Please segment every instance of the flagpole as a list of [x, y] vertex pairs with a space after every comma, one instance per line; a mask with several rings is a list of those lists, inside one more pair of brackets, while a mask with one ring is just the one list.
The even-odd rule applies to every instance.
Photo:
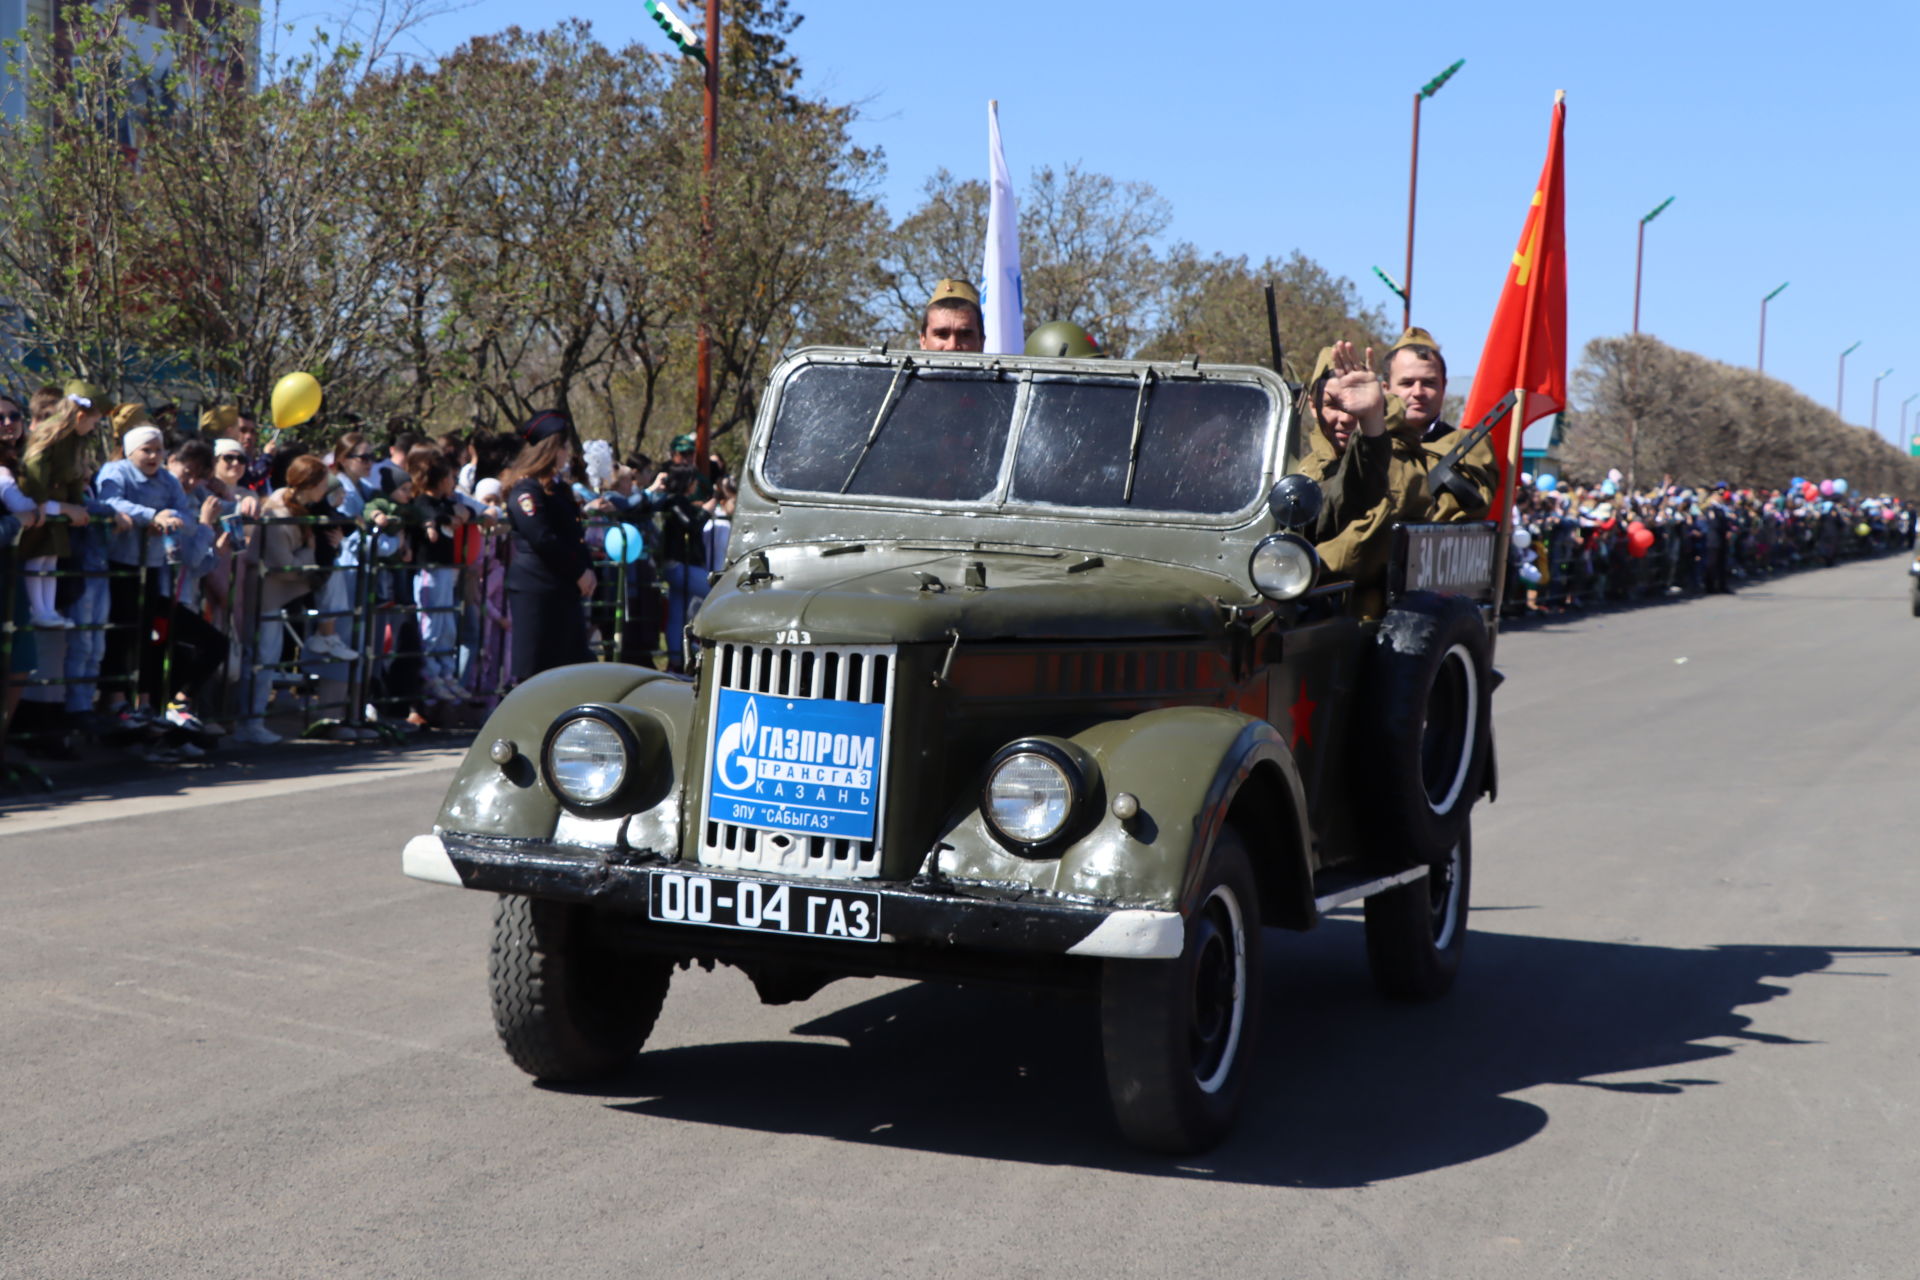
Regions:
[[[1524, 387], [1515, 387], [1515, 402], [1510, 425], [1506, 465], [1496, 489], [1501, 499], [1495, 559], [1493, 587], [1492, 634], [1497, 637], [1505, 595], [1506, 571], [1511, 543], [1512, 529], [1528, 393]], [[1529, 280], [1520, 345], [1520, 358], [1517, 367], [1523, 377], [1528, 366], [1535, 310], [1533, 299], [1546, 274], [1537, 262]], [[1554, 101], [1556, 110], [1563, 108], [1566, 92], [1556, 89]]]

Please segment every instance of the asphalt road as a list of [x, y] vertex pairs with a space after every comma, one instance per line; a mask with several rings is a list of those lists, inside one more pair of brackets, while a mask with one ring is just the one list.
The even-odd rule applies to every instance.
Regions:
[[1109, 1130], [1091, 1010], [1014, 996], [889, 982], [841, 982], [803, 1006], [762, 1007], [736, 972], [682, 974], [640, 1068], [610, 1086], [571, 1092], [534, 1087], [498, 1051], [483, 988], [488, 899], [401, 878], [399, 845], [432, 821], [448, 762], [416, 756], [311, 775], [126, 795], [0, 817], [0, 1275], [8, 1277], [1237, 1275], [1307, 1277], [1914, 1277], [1920, 1266], [1920, 870], [1909, 825], [1920, 725], [1913, 678], [1920, 641], [1897, 558], [1800, 576], [1739, 594], [1517, 631], [1500, 642], [1502, 798], [1477, 816], [1474, 933], [1461, 986], [1432, 1007], [1392, 1007], [1372, 995], [1352, 917], [1305, 936], [1274, 934], [1259, 1094], [1232, 1141], [1205, 1158], [1177, 1163], [1133, 1154]]

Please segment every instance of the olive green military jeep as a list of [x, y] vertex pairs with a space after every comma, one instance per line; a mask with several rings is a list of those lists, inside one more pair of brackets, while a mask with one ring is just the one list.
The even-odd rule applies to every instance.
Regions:
[[517, 688], [498, 708], [458, 771], [432, 831], [406, 844], [407, 875], [499, 894], [489, 971], [497, 1026], [512, 1061], [540, 1079], [579, 1079], [632, 1062], [650, 1032], [675, 969], [694, 961], [738, 966], [771, 1004], [805, 998], [836, 977], [884, 975], [1078, 988], [1099, 1000], [1108, 1090], [1122, 1131], [1147, 1148], [1194, 1151], [1223, 1137], [1254, 1074], [1266, 927], [1309, 930], [1331, 909], [1363, 899], [1371, 971], [1389, 996], [1430, 999], [1452, 984], [1466, 936], [1471, 805], [1492, 787], [1488, 598], [1493, 525], [1404, 527], [1386, 617], [1360, 622], [1303, 537], [1322, 495], [1286, 465], [1300, 454], [1287, 386], [1264, 368], [813, 348], [791, 355], [773, 373], [747, 457], [729, 556], [689, 631], [692, 679], [611, 663], [556, 669]]

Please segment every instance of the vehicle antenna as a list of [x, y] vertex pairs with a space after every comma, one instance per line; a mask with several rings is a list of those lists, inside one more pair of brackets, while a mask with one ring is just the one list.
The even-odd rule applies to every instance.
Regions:
[[1270, 281], [1264, 286], [1268, 331], [1270, 343], [1272, 365], [1275, 373], [1284, 379], [1284, 356], [1278, 326], [1276, 301], [1274, 285]]

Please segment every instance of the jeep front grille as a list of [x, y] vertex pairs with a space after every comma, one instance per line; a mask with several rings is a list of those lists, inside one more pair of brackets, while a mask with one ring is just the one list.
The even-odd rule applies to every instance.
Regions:
[[[886, 755], [889, 748], [896, 652], [893, 646], [782, 646], [721, 643], [708, 658], [715, 675], [713, 705], [718, 703], [718, 689], [729, 689], [787, 699], [824, 699], [881, 704], [887, 708], [875, 779], [878, 792], [874, 823], [876, 835], [883, 830], [886, 811]], [[858, 840], [764, 830], [710, 818], [713, 743], [709, 732], [707, 778], [702, 780], [702, 827], [697, 859], [704, 865], [822, 877], [871, 878], [880, 876], [882, 851], [879, 840]]]

